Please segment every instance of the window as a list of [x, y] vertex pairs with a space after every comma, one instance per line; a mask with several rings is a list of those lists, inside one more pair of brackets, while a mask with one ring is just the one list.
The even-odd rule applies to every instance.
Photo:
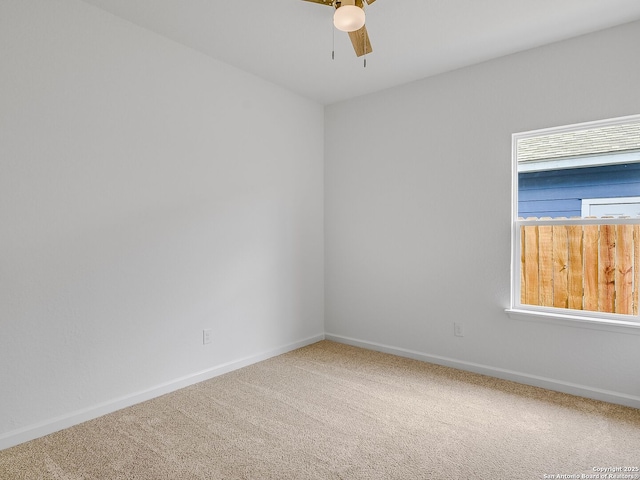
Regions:
[[513, 181], [512, 282], [510, 315], [525, 315], [550, 320], [630, 327], [640, 333], [640, 115], [522, 133], [513, 135]]
[[595, 216], [597, 217], [608, 216], [621, 216], [640, 217], [640, 197], [616, 197], [612, 198], [588, 198], [582, 199], [581, 217]]

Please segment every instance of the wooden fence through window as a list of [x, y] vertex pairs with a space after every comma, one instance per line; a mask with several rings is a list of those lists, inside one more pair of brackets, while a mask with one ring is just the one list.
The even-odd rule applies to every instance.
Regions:
[[591, 224], [587, 225], [563, 224], [547, 225], [525, 225], [520, 227], [521, 240], [521, 304], [634, 315], [638, 314], [638, 290], [640, 286], [640, 225], [624, 224]]

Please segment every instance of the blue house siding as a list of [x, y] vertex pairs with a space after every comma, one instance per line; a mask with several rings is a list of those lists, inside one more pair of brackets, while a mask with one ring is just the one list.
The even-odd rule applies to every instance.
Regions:
[[518, 178], [518, 217], [564, 217], [581, 216], [582, 198], [606, 198], [640, 196], [640, 163], [625, 164], [583, 168], [519, 173]]

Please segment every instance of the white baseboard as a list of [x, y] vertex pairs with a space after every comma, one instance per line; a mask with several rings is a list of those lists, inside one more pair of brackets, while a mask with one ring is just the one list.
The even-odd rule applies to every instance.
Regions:
[[250, 365], [320, 341], [324, 339], [324, 335], [320, 334], [247, 357], [232, 361], [161, 384], [151, 388], [66, 414], [15, 430], [0, 434], [0, 450], [8, 448], [55, 432], [130, 406], [143, 402], [174, 391], [215, 377]]
[[405, 349], [328, 333], [326, 333], [324, 339], [372, 350], [445, 366], [529, 385], [574, 395], [622, 405], [640, 409], [640, 397], [612, 391], [566, 382], [558, 380], [490, 366], [458, 360], [437, 355], [433, 355]]

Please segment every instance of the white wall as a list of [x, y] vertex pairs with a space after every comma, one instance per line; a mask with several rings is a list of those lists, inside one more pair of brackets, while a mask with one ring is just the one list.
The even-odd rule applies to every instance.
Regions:
[[[0, 11], [0, 448], [219, 372], [323, 337], [323, 107], [75, 0], [3, 0]], [[202, 346], [202, 329], [213, 329], [213, 344]]]
[[[640, 42], [640, 21], [492, 61], [330, 106], [325, 110], [325, 326], [327, 337], [500, 376], [640, 407], [640, 336], [510, 319], [503, 311], [509, 305], [510, 265], [511, 135], [515, 132], [640, 113], [638, 46]], [[461, 322], [467, 331], [463, 338], [453, 336], [453, 322]]]

